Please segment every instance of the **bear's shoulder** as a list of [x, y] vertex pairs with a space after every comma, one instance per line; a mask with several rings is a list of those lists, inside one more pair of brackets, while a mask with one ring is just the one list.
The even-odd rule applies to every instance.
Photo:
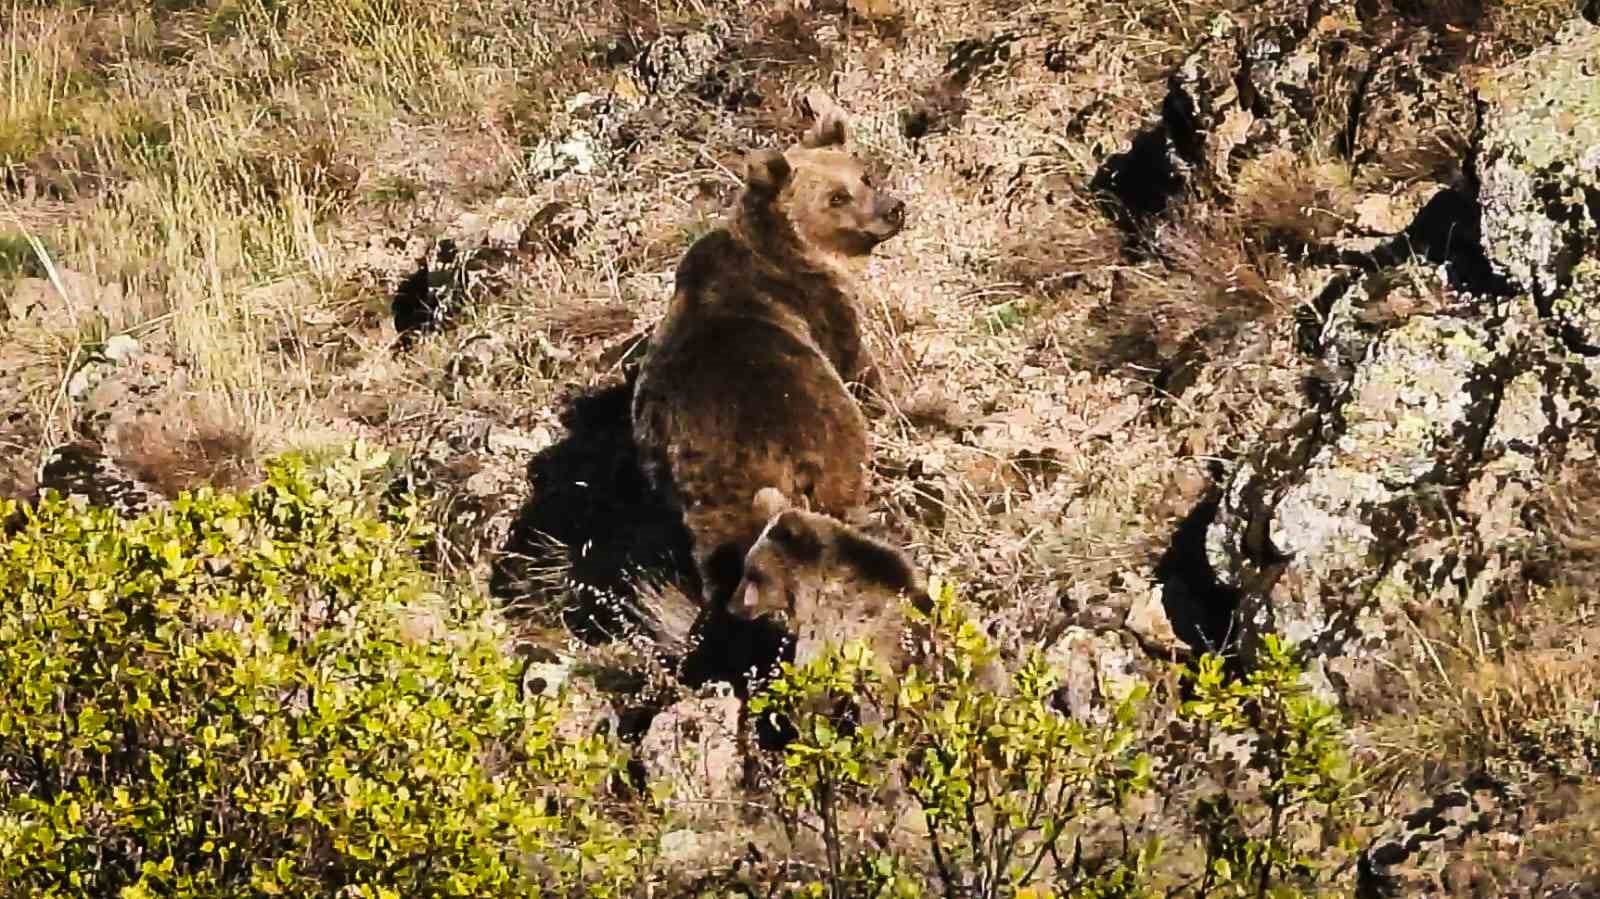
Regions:
[[750, 272], [754, 266], [753, 254], [727, 227], [720, 227], [702, 236], [693, 243], [680, 261], [675, 274], [675, 287], [679, 293], [699, 294], [713, 283], [731, 274]]

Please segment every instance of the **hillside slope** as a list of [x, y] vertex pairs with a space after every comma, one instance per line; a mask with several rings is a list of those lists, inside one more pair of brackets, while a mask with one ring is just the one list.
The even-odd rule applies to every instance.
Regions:
[[1227, 643], [1248, 660], [1273, 633], [1304, 647], [1312, 685], [1350, 718], [1354, 756], [1372, 765], [1366, 878], [1444, 895], [1586, 895], [1600, 889], [1596, 621], [1600, 341], [1600, 30], [1595, 3], [1576, 0], [1018, 3], [893, 0], [536, 4], [246, 0], [188, 4], [13, 3], [0, 91], [0, 498], [53, 486], [138, 512], [199, 484], [250, 485], [270, 454], [364, 439], [398, 452], [391, 483], [422, 492], [442, 527], [429, 564], [518, 611], [525, 644], [582, 658], [615, 622], [588, 599], [592, 590], [631, 593], [629, 564], [670, 580], [684, 553], [670, 515], [643, 492], [625, 442], [625, 368], [666, 303], [677, 258], [732, 202], [744, 152], [789, 143], [808, 123], [800, 96], [821, 85], [852, 115], [852, 143], [908, 206], [908, 225], [870, 264], [866, 314], [889, 379], [888, 413], [873, 420], [874, 527], [958, 583], [999, 643], [1042, 647], [1064, 681], [1061, 706], [1079, 721], [1107, 721], [1114, 686], [1156, 684], [1146, 737], [1173, 766], [1192, 750], [1172, 735], [1167, 664]]

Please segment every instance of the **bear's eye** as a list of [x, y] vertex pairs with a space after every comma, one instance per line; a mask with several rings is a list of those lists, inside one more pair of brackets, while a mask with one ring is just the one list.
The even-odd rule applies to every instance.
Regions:
[[841, 207], [848, 204], [851, 200], [851, 195], [846, 191], [840, 190], [833, 193], [830, 199], [830, 204], [835, 207]]

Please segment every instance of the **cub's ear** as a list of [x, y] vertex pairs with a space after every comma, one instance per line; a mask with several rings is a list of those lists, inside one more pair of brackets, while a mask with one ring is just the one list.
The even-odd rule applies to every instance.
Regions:
[[752, 153], [746, 160], [745, 180], [747, 189], [754, 194], [762, 196], [774, 196], [781, 191], [790, 178], [792, 171], [788, 161], [780, 151], [772, 150], [763, 150]]
[[815, 122], [802, 139], [802, 146], [813, 149], [818, 148], [842, 146], [846, 140], [846, 114], [821, 88], [814, 88], [805, 95], [804, 104], [815, 117]]
[[757, 491], [753, 499], [753, 509], [760, 520], [769, 521], [778, 514], [790, 508], [790, 503], [787, 497], [775, 487], [767, 486]]
[[812, 149], [832, 147], [841, 147], [846, 143], [847, 131], [845, 118], [842, 112], [834, 109], [821, 114], [817, 120], [802, 138], [802, 146]]

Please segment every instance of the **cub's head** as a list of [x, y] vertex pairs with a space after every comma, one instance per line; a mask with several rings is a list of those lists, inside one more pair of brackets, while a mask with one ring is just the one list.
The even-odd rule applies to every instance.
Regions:
[[790, 507], [779, 492], [769, 487], [756, 494], [755, 507], [768, 523], [745, 557], [742, 578], [729, 603], [729, 612], [736, 618], [751, 620], [770, 615], [800, 630], [811, 630], [818, 621], [875, 621], [903, 597], [916, 598], [927, 592], [924, 581], [903, 551], [866, 535], [829, 516]]
[[804, 253], [836, 259], [851, 259], [867, 256], [877, 245], [897, 235], [904, 225], [905, 206], [902, 201], [875, 187], [864, 165], [845, 149], [846, 127], [843, 115], [835, 107], [824, 111], [799, 144], [783, 152], [769, 150], [756, 152], [747, 160], [745, 190], [741, 212], [744, 226], [757, 240], [774, 236], [759, 233], [761, 229], [789, 227]]

